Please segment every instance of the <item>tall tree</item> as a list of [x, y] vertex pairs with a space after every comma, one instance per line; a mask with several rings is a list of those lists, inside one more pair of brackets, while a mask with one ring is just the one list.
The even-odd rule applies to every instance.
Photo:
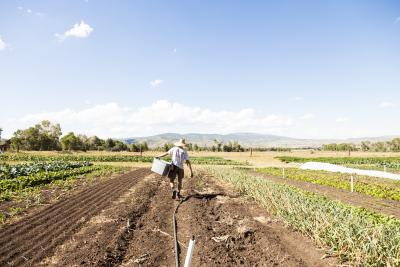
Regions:
[[75, 150], [79, 150], [80, 148], [80, 141], [78, 137], [77, 138], [73, 132], [71, 132], [61, 138], [61, 143], [64, 150], [70, 150], [68, 151]]

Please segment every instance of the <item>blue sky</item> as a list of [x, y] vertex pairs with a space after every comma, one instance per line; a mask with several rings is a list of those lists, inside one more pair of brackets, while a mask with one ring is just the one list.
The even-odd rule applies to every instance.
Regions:
[[307, 138], [340, 138], [400, 134], [400, 128], [397, 122], [400, 114], [400, 1], [394, 1], [129, 1], [105, 1], [85, 0], [33, 1], [3, 0], [0, 4], [0, 86], [1, 100], [0, 125], [8, 137], [17, 129], [29, 126], [45, 118], [61, 123], [64, 132], [70, 131], [116, 137], [136, 136], [169, 132], [198, 132], [221, 133], [249, 131]]

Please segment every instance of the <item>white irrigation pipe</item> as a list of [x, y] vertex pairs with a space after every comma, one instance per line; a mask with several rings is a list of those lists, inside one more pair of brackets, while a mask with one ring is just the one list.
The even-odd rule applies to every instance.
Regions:
[[326, 163], [316, 162], [308, 162], [301, 165], [299, 169], [316, 170], [322, 170], [330, 172], [335, 172], [346, 173], [350, 175], [370, 176], [373, 177], [384, 178], [396, 180], [400, 180], [400, 174], [381, 171], [371, 170], [360, 169], [350, 168], [338, 165]]
[[194, 249], [195, 244], [195, 240], [194, 235], [191, 240], [190, 239], [189, 244], [186, 257], [185, 260], [184, 267], [190, 267], [192, 257]]
[[351, 190], [352, 194], [354, 191], [354, 178], [355, 177], [351, 176]]

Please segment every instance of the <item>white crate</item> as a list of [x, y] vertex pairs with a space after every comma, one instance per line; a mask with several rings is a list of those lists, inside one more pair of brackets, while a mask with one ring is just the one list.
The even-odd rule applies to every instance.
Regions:
[[152, 171], [163, 176], [166, 176], [168, 173], [170, 169], [171, 164], [165, 161], [155, 158], [153, 160], [151, 171]]

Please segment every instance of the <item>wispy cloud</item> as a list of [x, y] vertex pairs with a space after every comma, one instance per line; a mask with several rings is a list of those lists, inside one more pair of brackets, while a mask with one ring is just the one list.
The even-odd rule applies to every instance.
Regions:
[[7, 46], [7, 44], [3, 40], [0, 34], [0, 51], [5, 50]]
[[81, 38], [85, 38], [89, 37], [92, 32], [93, 32], [93, 28], [82, 20], [80, 23], [76, 23], [72, 28], [68, 30], [63, 34], [55, 34], [55, 36], [60, 40], [58, 41], [63, 41], [70, 37]]
[[304, 97], [298, 96], [292, 98], [289, 100], [296, 102], [304, 100]]
[[177, 53], [177, 48], [174, 48], [173, 51], [175, 53]]
[[315, 115], [312, 113], [309, 113], [305, 114], [298, 119], [302, 120], [307, 120], [315, 118]]
[[400, 23], [400, 16], [399, 16], [394, 20], [394, 24]]
[[22, 6], [18, 6], [17, 8], [22, 14], [35, 15], [41, 17], [45, 15], [43, 13], [38, 11], [34, 12], [33, 10], [29, 8], [25, 8]]
[[380, 103], [379, 107], [382, 108], [392, 108], [396, 106], [396, 104], [391, 102], [384, 102]]
[[160, 79], [155, 79], [157, 80], [154, 80], [150, 82], [150, 86], [154, 88], [159, 87], [164, 81]]
[[350, 119], [346, 117], [338, 117], [337, 119], [336, 117], [336, 122], [341, 123], [349, 121]]

